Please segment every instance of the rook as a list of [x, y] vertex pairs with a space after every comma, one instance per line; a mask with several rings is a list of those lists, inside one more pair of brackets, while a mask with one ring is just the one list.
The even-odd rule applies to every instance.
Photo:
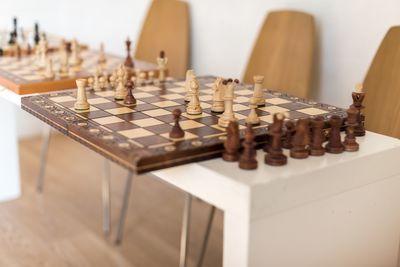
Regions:
[[86, 91], [87, 80], [85, 79], [78, 79], [77, 81], [76, 79], [77, 91], [77, 100], [74, 106], [75, 109], [78, 110], [89, 110], [90, 108], [90, 106], [87, 100]]
[[357, 117], [358, 113], [356, 109], [352, 107], [348, 110], [347, 111], [348, 116], [347, 119], [347, 125], [346, 134], [344, 142], [343, 141], [345, 151], [351, 152], [358, 151], [359, 149], [359, 145], [356, 141], [355, 132], [355, 128], [357, 125]]
[[342, 153], [344, 150], [344, 146], [341, 141], [340, 129], [342, 124], [342, 120], [339, 116], [335, 115], [333, 115], [330, 120], [330, 125], [331, 129], [330, 130], [328, 143], [325, 145], [326, 152], [335, 154]]
[[324, 123], [324, 118], [320, 116], [318, 116], [311, 121], [312, 133], [312, 140], [310, 148], [310, 155], [315, 156], [320, 156], [324, 155], [325, 151], [325, 150], [322, 145], [324, 141], [323, 129]]

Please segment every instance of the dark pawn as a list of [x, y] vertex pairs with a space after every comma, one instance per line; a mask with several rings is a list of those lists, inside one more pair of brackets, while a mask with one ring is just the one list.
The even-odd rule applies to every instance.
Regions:
[[224, 143], [224, 147], [225, 149], [223, 155], [223, 159], [226, 161], [236, 161], [240, 158], [239, 157], [240, 139], [239, 132], [239, 126], [237, 122], [235, 121], [230, 121], [227, 128], [227, 138]]
[[[364, 100], [365, 96], [365, 93], [361, 92], [353, 92], [352, 94], [353, 104], [350, 106], [357, 110], [357, 124], [355, 127], [355, 136], [365, 136], [365, 126], [364, 128], [365, 115], [361, 111], [365, 108], [362, 104]], [[360, 87], [363, 85], [359, 85]]]
[[254, 139], [254, 133], [251, 125], [247, 125], [247, 127], [245, 131], [244, 138], [243, 146], [244, 148], [239, 160], [239, 168], [247, 170], [252, 170], [257, 168], [258, 167], [258, 163], [256, 157], [256, 153]]
[[359, 149], [359, 145], [356, 141], [355, 132], [355, 128], [357, 125], [357, 117], [358, 113], [356, 109], [352, 108], [351, 108], [347, 110], [348, 117], [347, 118], [347, 126], [345, 139], [343, 143], [345, 151], [352, 152], [358, 151]]
[[283, 143], [282, 142], [282, 147], [286, 149], [291, 149], [292, 147], [292, 138], [295, 131], [295, 126], [293, 122], [289, 120], [285, 122], [285, 124], [286, 130], [284, 136], [285, 137]]
[[130, 54], [130, 50], [131, 42], [128, 37], [125, 43], [126, 43], [127, 56], [126, 57], [124, 64], [126, 67], [134, 69], [132, 68], [134, 68], [134, 64]]
[[34, 44], [37, 45], [38, 45], [40, 38], [39, 27], [38, 23], [35, 23], [34, 28]]
[[132, 93], [132, 91], [134, 88], [134, 83], [130, 80], [128, 80], [126, 84], [127, 90], [128, 88], [128, 93], [124, 100], [124, 104], [127, 105], [134, 105], [136, 104], [136, 100]]
[[171, 130], [169, 134], [169, 137], [173, 139], [179, 139], [184, 137], [185, 133], [182, 129], [179, 123], [180, 118], [181, 114], [182, 113], [180, 109], [174, 109], [172, 113], [173, 115], [174, 121], [174, 125]]
[[323, 129], [324, 125], [324, 118], [320, 116], [318, 116], [311, 121], [312, 133], [312, 141], [310, 147], [310, 155], [315, 156], [321, 156], [325, 154], [325, 150], [323, 146], [322, 145], [324, 141]]
[[269, 165], [276, 166], [281, 166], [287, 164], [287, 158], [283, 153], [283, 151], [281, 145], [282, 130], [283, 124], [283, 120], [284, 118], [282, 114], [274, 114], [273, 119], [273, 123], [269, 129], [269, 134], [272, 138], [271, 145], [268, 150], [267, 154], [265, 156], [265, 163]]
[[296, 132], [294, 136], [293, 135], [292, 143], [293, 147], [290, 151], [290, 155], [292, 158], [301, 159], [307, 158], [309, 155], [310, 134], [309, 127], [309, 120], [307, 119], [300, 119], [296, 124]]
[[341, 141], [340, 129], [342, 124], [342, 120], [339, 116], [335, 115], [333, 115], [330, 120], [330, 125], [331, 129], [329, 135], [329, 139], [327, 145], [325, 146], [326, 152], [331, 153], [338, 154], [343, 152], [344, 150], [344, 146]]

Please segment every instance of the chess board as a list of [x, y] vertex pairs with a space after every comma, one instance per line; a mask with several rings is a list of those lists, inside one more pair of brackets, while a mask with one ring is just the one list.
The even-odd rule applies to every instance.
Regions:
[[[81, 112], [75, 111], [73, 107], [76, 100], [76, 91], [66, 91], [27, 97], [22, 98], [22, 108], [67, 135], [108, 158], [133, 171], [141, 173], [196, 161], [208, 159], [220, 156], [223, 150], [223, 143], [226, 138], [226, 130], [218, 126], [217, 122], [220, 115], [213, 113], [210, 109], [212, 102], [212, 83], [216, 78], [209, 76], [199, 78], [200, 92], [199, 96], [203, 110], [203, 114], [194, 116], [186, 114], [184, 98], [185, 94], [184, 81], [171, 80], [160, 85], [150, 84], [134, 88], [134, 95], [137, 100], [137, 105], [132, 107], [124, 105], [122, 101], [114, 101], [114, 91], [106, 90], [98, 92], [88, 90], [89, 111]], [[279, 112], [287, 112], [292, 120], [320, 115], [327, 120], [334, 114], [346, 118], [345, 110], [332, 106], [294, 97], [270, 90], [265, 90], [266, 106], [257, 108], [257, 112], [261, 120], [261, 124], [254, 127], [255, 140], [260, 146], [269, 141], [266, 132], [266, 126], [272, 123], [273, 114]], [[235, 92], [236, 97], [233, 108], [239, 123], [242, 137], [245, 126], [245, 119], [249, 112], [248, 102], [253, 93], [252, 86], [241, 84]], [[185, 137], [180, 140], [172, 140], [168, 138], [173, 122], [172, 110], [180, 108], [182, 112], [180, 124], [185, 133]]]
[[[59, 69], [59, 55], [55, 53], [49, 55], [53, 60], [53, 68], [55, 73], [55, 77], [51, 79], [45, 78], [44, 71], [39, 71], [36, 66], [36, 60], [35, 56], [27, 56], [20, 59], [13, 57], [0, 57], [0, 84], [20, 95], [68, 89], [74, 88], [76, 86], [75, 81], [78, 78], [86, 78], [94, 74], [97, 66], [98, 57], [98, 52], [93, 50], [86, 50], [81, 53], [83, 61], [80, 71], [67, 77], [60, 77], [57, 70]], [[109, 73], [116, 69], [118, 65], [124, 62], [124, 58], [111, 55], [107, 55], [106, 69]], [[138, 60], [135, 60], [135, 67], [143, 71], [156, 70], [156, 65]]]

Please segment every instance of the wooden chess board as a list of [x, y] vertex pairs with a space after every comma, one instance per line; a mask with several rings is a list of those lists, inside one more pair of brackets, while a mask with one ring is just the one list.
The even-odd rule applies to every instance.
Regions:
[[[18, 59], [14, 57], [0, 57], [0, 84], [20, 95], [53, 91], [75, 88], [76, 87], [75, 80], [78, 78], [86, 78], [94, 74], [97, 66], [98, 57], [98, 52], [93, 50], [86, 50], [81, 53], [83, 61], [80, 71], [67, 77], [60, 77], [57, 70], [59, 69], [59, 55], [55, 53], [49, 55], [53, 60], [53, 68], [55, 73], [55, 77], [51, 79], [45, 78], [44, 71], [39, 71], [36, 66], [36, 60], [35, 56], [29, 56]], [[124, 58], [111, 55], [107, 55], [106, 69], [109, 73], [116, 69], [118, 65], [124, 62]], [[135, 60], [135, 67], [143, 71], [156, 70], [156, 65], [138, 60]]]
[[[106, 90], [98, 92], [88, 91], [88, 100], [91, 106], [89, 111], [83, 112], [76, 112], [73, 107], [76, 100], [76, 90], [26, 97], [22, 98], [22, 108], [60, 131], [99, 153], [131, 170], [140, 173], [220, 156], [223, 150], [223, 143], [226, 138], [226, 130], [218, 126], [217, 122], [220, 114], [212, 113], [210, 109], [212, 102], [212, 84], [215, 78], [208, 76], [199, 78], [201, 105], [204, 113], [194, 116], [185, 113], [185, 97], [184, 81], [169, 81], [160, 85], [151, 84], [134, 88], [134, 95], [137, 100], [137, 105], [133, 107], [125, 106], [122, 101], [114, 101], [114, 91]], [[272, 123], [272, 114], [279, 112], [287, 112], [292, 120], [320, 115], [327, 120], [335, 114], [343, 118], [347, 116], [345, 110], [336, 107], [307, 100], [272, 91], [265, 91], [266, 105], [256, 109], [262, 124], [253, 128], [256, 136], [255, 141], [260, 145], [267, 142], [266, 126]], [[241, 129], [241, 137], [245, 126], [245, 119], [249, 112], [248, 102], [253, 93], [252, 85], [240, 85], [239, 89], [235, 91], [236, 97], [233, 108]], [[173, 120], [172, 111], [177, 108], [181, 108], [182, 112], [180, 124], [185, 133], [184, 139], [176, 141], [170, 140], [168, 136], [171, 129]]]

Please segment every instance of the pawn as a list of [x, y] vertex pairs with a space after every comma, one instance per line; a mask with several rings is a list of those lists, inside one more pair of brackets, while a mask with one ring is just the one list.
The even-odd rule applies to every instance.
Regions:
[[256, 97], [251, 97], [249, 103], [250, 111], [248, 116], [246, 119], [246, 123], [252, 125], [256, 125], [260, 124], [260, 120], [256, 111], [257, 106], [258, 108], [257, 102], [255, 98]]
[[237, 121], [230, 121], [227, 128], [227, 138], [224, 143], [224, 147], [225, 149], [223, 153], [223, 159], [226, 161], [237, 161], [239, 158], [240, 139], [239, 132], [239, 126]]
[[134, 105], [136, 104], [136, 100], [132, 93], [132, 91], [134, 88], [134, 83], [130, 80], [128, 80], [126, 84], [126, 87], [128, 91], [127, 95], [124, 100], [124, 104], [130, 106]]
[[344, 150], [344, 146], [341, 141], [340, 129], [342, 124], [342, 120], [339, 116], [335, 115], [333, 115], [330, 120], [330, 125], [331, 129], [329, 135], [329, 139], [327, 145], [325, 146], [326, 152], [331, 153], [338, 154], [343, 152]]
[[307, 158], [309, 155], [310, 134], [309, 131], [309, 120], [307, 119], [302, 119], [297, 122], [295, 130], [295, 134], [293, 138], [292, 144], [293, 146], [290, 151], [290, 155], [292, 158], [301, 159]]
[[286, 149], [291, 149], [292, 147], [292, 141], [293, 135], [295, 131], [295, 127], [294, 123], [290, 120], [288, 120], [285, 122], [285, 126], [286, 130], [284, 136], [284, 140], [282, 144], [282, 147]]
[[281, 146], [281, 142], [283, 122], [284, 117], [283, 114], [279, 113], [280, 114], [274, 114], [273, 119], [273, 123], [269, 128], [269, 133], [267, 133], [271, 136], [272, 140], [271, 144], [266, 155], [265, 156], [265, 163], [269, 165], [276, 166], [281, 166], [287, 164], [287, 159], [286, 155], [283, 154], [283, 151]]
[[247, 124], [247, 127], [245, 131], [244, 138], [244, 142], [242, 143], [244, 148], [242, 153], [239, 159], [239, 168], [247, 170], [252, 170], [257, 168], [258, 167], [258, 163], [256, 158], [256, 154], [254, 138], [254, 133], [252, 128], [250, 124]]
[[77, 100], [74, 106], [75, 110], [89, 110], [90, 106], [87, 100], [86, 91], [87, 80], [85, 79], [78, 79], [77, 81], [76, 79], [77, 91]]
[[324, 118], [320, 116], [318, 116], [311, 121], [312, 133], [312, 141], [310, 147], [310, 155], [315, 156], [321, 156], [325, 154], [325, 150], [323, 146], [322, 145], [324, 141], [323, 128], [325, 121], [324, 123]]
[[181, 114], [182, 113], [180, 109], [174, 109], [172, 114], [173, 114], [174, 121], [174, 125], [171, 130], [169, 134], [169, 138], [174, 139], [180, 139], [184, 137], [185, 133], [182, 129], [179, 123], [180, 118]]
[[357, 122], [358, 110], [353, 107], [351, 107], [351, 108], [347, 110], [348, 117], [347, 118], [347, 123], [346, 134], [345, 139], [343, 143], [345, 151], [352, 152], [358, 151], [359, 149], [359, 145], [356, 141], [355, 130], [358, 124]]
[[53, 69], [53, 63], [51, 58], [48, 58], [47, 61], [45, 72], [45, 78], [51, 79], [54, 78], [55, 75]]

